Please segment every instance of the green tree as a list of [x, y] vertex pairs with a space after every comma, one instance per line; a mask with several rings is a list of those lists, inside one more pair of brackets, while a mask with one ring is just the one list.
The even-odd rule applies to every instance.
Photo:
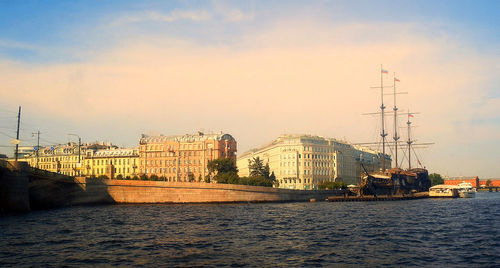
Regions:
[[235, 184], [240, 184], [239, 181], [240, 178], [238, 177], [237, 173], [233, 172], [222, 172], [224, 173], [219, 173], [213, 178], [218, 182], [216, 183]]
[[195, 177], [193, 173], [189, 172], [188, 177], [188, 181], [190, 182], [194, 182], [195, 181]]
[[105, 175], [101, 175], [97, 178], [99, 179], [103, 179], [108, 180], [109, 178], [109, 177]]
[[429, 175], [429, 178], [431, 182], [431, 186], [437, 185], [439, 184], [443, 184], [444, 182], [444, 181], [440, 174], [434, 173], [433, 173]]
[[486, 182], [486, 186], [492, 186], [492, 182], [491, 179], [488, 179]]
[[217, 173], [221, 173], [232, 172], [237, 173], [238, 171], [236, 164], [232, 159], [226, 158], [220, 158], [222, 159], [217, 159], [209, 161], [207, 165], [209, 172], [210, 173], [215, 175]]
[[249, 169], [249, 173], [250, 177], [264, 176], [265, 171], [265, 167], [262, 160], [258, 157], [254, 157], [254, 158], [248, 160], [249, 164], [248, 165]]
[[238, 176], [238, 170], [235, 163], [232, 159], [226, 158], [222, 158], [220, 159], [216, 159], [208, 162], [207, 167], [209, 171], [209, 179], [213, 179], [219, 183], [238, 184], [239, 177]]
[[332, 189], [344, 189], [346, 188], [346, 184], [344, 182], [340, 181], [335, 181], [337, 182], [331, 181], [322, 181], [324, 182], [320, 182], [317, 186], [319, 190]]
[[123, 179], [123, 175], [119, 174], [120, 175], [117, 175], [116, 179], [118, 180], [122, 180]]

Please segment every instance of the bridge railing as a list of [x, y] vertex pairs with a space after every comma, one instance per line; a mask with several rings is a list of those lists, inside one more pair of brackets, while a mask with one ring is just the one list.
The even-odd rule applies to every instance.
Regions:
[[5, 169], [13, 170], [17, 168], [13, 165], [13, 164], [6, 160], [0, 160], [0, 167], [7, 168]]
[[41, 169], [40, 169], [33, 167], [29, 167], [29, 172], [34, 175], [42, 176], [48, 178], [61, 178], [74, 179], [74, 177], [61, 174]]

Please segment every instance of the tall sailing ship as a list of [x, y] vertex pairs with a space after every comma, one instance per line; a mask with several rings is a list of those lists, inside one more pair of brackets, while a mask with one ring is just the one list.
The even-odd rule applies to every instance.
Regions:
[[394, 76], [393, 84], [394, 106], [394, 146], [395, 168], [386, 169], [386, 136], [388, 135], [385, 131], [385, 120], [384, 91], [383, 78], [384, 74], [388, 74], [388, 71], [384, 70], [381, 65], [381, 101], [380, 112], [382, 124], [381, 134], [382, 142], [382, 170], [375, 172], [369, 172], [365, 169], [361, 177], [360, 190], [360, 195], [384, 195], [407, 194], [413, 192], [421, 192], [428, 191], [431, 184], [428, 174], [428, 171], [424, 168], [411, 168], [411, 151], [413, 142], [411, 139], [411, 123], [410, 119], [415, 113], [407, 113], [408, 119], [407, 123], [408, 129], [408, 138], [407, 142], [408, 158], [408, 170], [401, 169], [398, 164], [398, 141], [399, 141], [397, 120], [398, 110], [396, 103], [396, 82], [400, 81]]

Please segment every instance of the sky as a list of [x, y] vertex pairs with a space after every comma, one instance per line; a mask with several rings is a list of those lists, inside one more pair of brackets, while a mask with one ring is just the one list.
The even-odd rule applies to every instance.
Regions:
[[[141, 134], [181, 135], [198, 131], [221, 131], [232, 134], [237, 141], [239, 154], [268, 143], [283, 134], [303, 133], [335, 138], [355, 143], [380, 141], [380, 123], [379, 117], [362, 114], [380, 111], [380, 90], [381, 66], [389, 72], [381, 76], [385, 86], [392, 86], [394, 77], [399, 78], [395, 90], [408, 93], [397, 95], [397, 105], [402, 113], [415, 112], [412, 122], [412, 138], [418, 143], [434, 143], [416, 151], [419, 160], [429, 171], [448, 176], [478, 176], [482, 178], [500, 178], [500, 22], [498, 14], [500, 1], [353, 1], [0, 1], [0, 153], [12, 155], [13, 147], [9, 142], [16, 135], [17, 109], [22, 105], [21, 126], [21, 146], [34, 146], [37, 142], [35, 132], [40, 131], [41, 146], [76, 141], [69, 133], [80, 135], [83, 142], [108, 141], [123, 147], [137, 146]], [[406, 141], [406, 116], [400, 115], [397, 129]], [[384, 95], [384, 103], [390, 112], [394, 104], [392, 96]], [[386, 121], [391, 139], [394, 129], [391, 116]], [[394, 89], [385, 88], [387, 94]]]

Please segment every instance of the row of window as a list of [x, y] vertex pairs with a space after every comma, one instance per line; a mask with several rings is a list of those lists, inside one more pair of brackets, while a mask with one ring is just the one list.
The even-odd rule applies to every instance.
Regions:
[[[120, 174], [124, 175], [126, 174], [130, 174], [130, 170], [131, 170], [129, 167], [125, 168], [118, 167], [120, 168], [115, 168], [114, 173], [115, 171], [115, 175], [119, 175]], [[106, 169], [104, 168], [95, 168], [93, 169], [92, 170], [92, 174], [90, 175], [105, 175], [106, 173]]]
[[[313, 161], [315, 162], [312, 162], [314, 167], [330, 167], [330, 163], [328, 162], [319, 162]], [[295, 162], [280, 162], [280, 166], [283, 167], [292, 166], [296, 166], [297, 163]], [[304, 164], [304, 166], [309, 167], [311, 166], [311, 161], [305, 161]], [[336, 167], [336, 162], [333, 162], [333, 167]]]
[[[201, 159], [195, 160], [197, 159], [181, 159], [178, 161], [175, 159], [171, 160], [145, 160], [147, 161], [141, 160], [141, 164], [143, 167], [145, 162], [147, 164], [145, 165], [158, 166], [173, 166], [177, 165], [177, 161], [179, 164], [183, 164], [187, 165], [188, 164], [199, 165], [203, 164]], [[205, 161], [208, 163], [208, 160]]]
[[[176, 169], [177, 170], [174, 166], [174, 168], [149, 168], [145, 169], [145, 173], [148, 174], [157, 174], [172, 173], [176, 173]], [[200, 174], [203, 170], [203, 168], [199, 167], [200, 168], [194, 167], [188, 167], [190, 168], [185, 167], [183, 168], [179, 168], [178, 171], [181, 172], [187, 173], [190, 172], [200, 172]], [[208, 173], [208, 169], [205, 169], [205, 172]], [[143, 170], [144, 169], [140, 169], [141, 174]]]
[[[78, 156], [62, 156], [58, 157], [42, 157], [38, 158], [39, 162], [46, 163], [44, 162], [49, 162], [66, 161], [66, 162], [73, 161], [78, 162]], [[34, 160], [36, 163], [37, 158], [33, 158], [33, 162]]]
[[179, 156], [202, 156], [204, 152], [205, 152], [206, 157], [207, 156], [213, 155], [213, 151], [179, 151], [180, 152], [150, 152], [146, 153], [142, 152], [140, 154], [141, 158], [145, 158], [162, 157], [174, 157], [178, 155]]
[[[330, 170], [313, 170], [315, 171], [308, 170], [304, 170], [304, 175], [330, 175]], [[297, 171], [295, 170], [280, 170], [280, 175], [296, 175]], [[334, 170], [333, 172], [332, 170], [332, 174], [335, 174]]]
[[[158, 144], [154, 145], [147, 145], [141, 146], [143, 150], [145, 147], [147, 151], [152, 150], [162, 150], [160, 151], [169, 150], [176, 150], [180, 149], [177, 146], [173, 145], [163, 145]], [[203, 144], [199, 143], [201, 144], [181, 144], [180, 147], [181, 150], [199, 150], [203, 149]], [[211, 144], [207, 144], [208, 149], [213, 147], [213, 145]]]
[[[135, 158], [131, 159], [129, 158], [127, 159], [92, 159], [92, 165], [106, 165], [110, 164], [119, 165], [128, 165], [132, 164], [134, 165], [136, 164], [136, 160]], [[88, 166], [90, 164], [90, 160], [88, 160], [86, 162]]]
[[[315, 159], [332, 160], [336, 160], [336, 156], [334, 155], [313, 154], [312, 154], [297, 154], [297, 158], [302, 159], [300, 158], [309, 159]], [[280, 159], [296, 159], [296, 155], [294, 154], [290, 155], [280, 155]]]

